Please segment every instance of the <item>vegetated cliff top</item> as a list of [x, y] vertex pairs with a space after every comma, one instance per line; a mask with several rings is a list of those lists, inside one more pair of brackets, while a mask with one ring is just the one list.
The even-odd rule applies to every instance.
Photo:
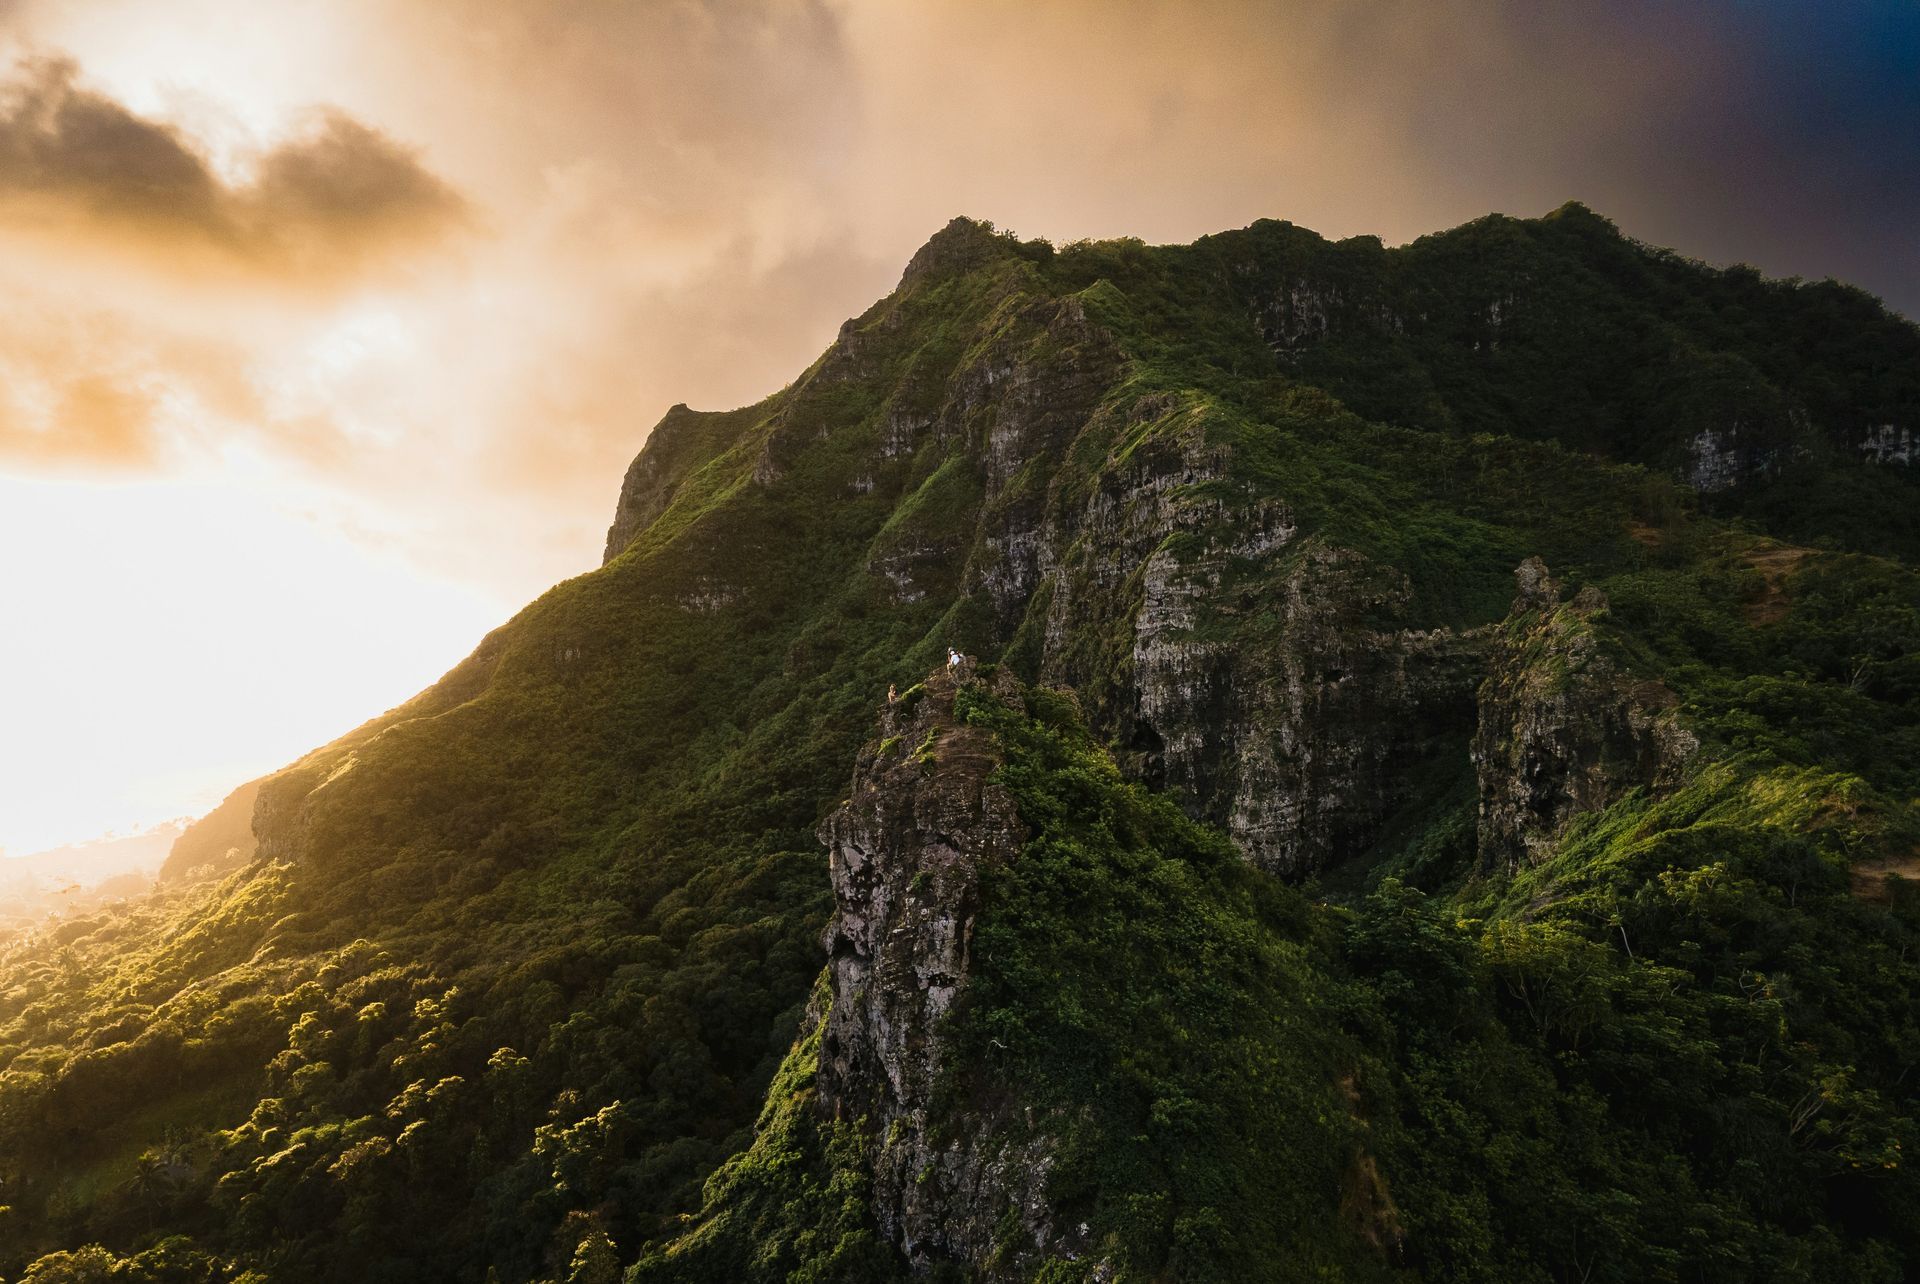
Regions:
[[[1583, 209], [1532, 220], [1490, 218], [1395, 249], [1269, 222], [1183, 246], [1023, 243], [968, 221], [948, 226], [789, 388], [733, 412], [670, 411], [627, 472], [603, 567], [545, 593], [417, 699], [260, 782], [245, 867], [73, 925], [0, 961], [0, 1143], [10, 1204], [0, 1274], [95, 1241], [127, 1271], [262, 1269], [281, 1279], [604, 1279], [623, 1268], [765, 1279], [912, 1258], [965, 1274], [1125, 1263], [1129, 1277], [1296, 1276], [1302, 1263], [1234, 1231], [1264, 1217], [1268, 1175], [1233, 1140], [1307, 1124], [1246, 1111], [1292, 1093], [1327, 1108], [1306, 1130], [1321, 1183], [1288, 1184], [1325, 1222], [1310, 1251], [1332, 1270], [1463, 1278], [1897, 1278], [1919, 1254], [1901, 1148], [1911, 1135], [1916, 916], [1901, 883], [1920, 785], [1913, 433], [1920, 428], [1920, 332], [1846, 286], [1773, 282], [1638, 246]], [[953, 646], [1019, 680], [1025, 705], [968, 725], [1004, 745], [1029, 838], [982, 915], [967, 977], [923, 978], [1002, 1016], [945, 1046], [924, 1136], [985, 1137], [1030, 1106], [1056, 1168], [1018, 1173], [1069, 1237], [979, 1261], [979, 1236], [906, 1232], [882, 1134], [811, 1129], [807, 1007], [838, 898], [816, 827], [839, 806], [889, 684], [909, 691]], [[1183, 1030], [1238, 1048], [1317, 1049], [1284, 1085], [1255, 1057], [1228, 1083], [1178, 1052]], [[1151, 1056], [1083, 1063], [1139, 1020], [1158, 1031]], [[692, 1216], [766, 1228], [695, 1254]], [[996, 1061], [996, 1038], [1047, 1075], [1030, 1098]], [[1076, 1096], [1099, 1103], [1082, 1128], [1041, 1126]], [[1255, 1012], [1259, 1039], [1206, 1025], [1207, 1013]], [[1516, 601], [1515, 569], [1549, 566]]]
[[[898, 315], [909, 299], [989, 277], [1033, 295], [1076, 298], [1122, 347], [1137, 377], [1200, 389], [1264, 417], [1342, 408], [1374, 422], [1455, 435], [1486, 433], [1543, 441], [1680, 476], [1718, 514], [1748, 514], [1779, 535], [1913, 557], [1919, 540], [1909, 484], [1920, 410], [1920, 330], [1860, 290], [1835, 282], [1772, 281], [1743, 266], [1720, 270], [1634, 241], [1576, 202], [1536, 220], [1492, 216], [1391, 249], [1369, 236], [1334, 242], [1290, 223], [1268, 220], [1181, 246], [1148, 246], [1132, 239], [1053, 246], [997, 232], [988, 223], [956, 218], [915, 255], [894, 295], [845, 327], [837, 351], [871, 342], [868, 322]], [[740, 415], [692, 418], [679, 407], [661, 425], [745, 426]], [[1334, 405], [1302, 406], [1310, 394]]]

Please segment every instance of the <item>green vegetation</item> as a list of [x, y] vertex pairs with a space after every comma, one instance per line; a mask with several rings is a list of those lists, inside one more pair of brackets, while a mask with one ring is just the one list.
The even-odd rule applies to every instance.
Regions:
[[[1919, 1225], [1906, 1151], [1917, 1135], [1905, 1073], [1920, 1045], [1920, 896], [1889, 909], [1855, 897], [1846, 858], [1886, 837], [1857, 815], [1840, 827], [1820, 791], [1849, 786], [1828, 772], [1782, 779], [1735, 757], [1658, 804], [1638, 796], [1589, 820], [1555, 860], [1510, 880], [1458, 881], [1428, 895], [1387, 874], [1351, 905], [1320, 904], [1248, 868], [1221, 837], [1119, 774], [1065, 693], [1030, 690], [1025, 717], [974, 687], [958, 698], [965, 719], [996, 734], [1006, 758], [1000, 776], [1032, 831], [1019, 856], [984, 885], [973, 977], [947, 1031], [953, 1049], [938, 1111], [956, 1131], [1015, 1083], [1026, 1116], [1000, 1144], [1050, 1139], [1054, 1215], [1087, 1227], [1085, 1256], [1043, 1263], [1033, 1279], [1082, 1279], [1095, 1260], [1137, 1279], [1351, 1278], [1685, 1280], [1900, 1280]], [[805, 1114], [815, 1033], [795, 1048], [753, 1148], [715, 1179], [695, 1229], [647, 1265], [641, 1278], [669, 1280], [816, 1278], [779, 1247], [813, 1226], [815, 1254], [859, 1226], [860, 1152], [846, 1130]], [[830, 1278], [876, 1278], [867, 1257]]]
[[[1602, 646], [1678, 692], [1687, 722], [1707, 740], [1704, 764], [1669, 797], [1634, 795], [1577, 823], [1552, 859], [1511, 878], [1469, 876], [1471, 815], [1434, 822], [1374, 872], [1378, 889], [1350, 911], [1350, 964], [1380, 998], [1378, 1082], [1397, 1126], [1378, 1130], [1408, 1228], [1409, 1264], [1437, 1278], [1529, 1278], [1536, 1270], [1604, 1279], [1902, 1279], [1912, 1268], [1920, 1193], [1904, 1156], [1919, 1135], [1910, 1073], [1920, 1044], [1920, 900], [1900, 880], [1920, 842], [1913, 737], [1920, 721], [1912, 680], [1920, 578], [1887, 562], [1846, 556], [1782, 559], [1776, 549], [1716, 533], [1651, 567], [1602, 580], [1612, 608], [1592, 621]], [[1792, 609], [1771, 617], [1782, 592]]]
[[[814, 1109], [813, 1078], [818, 1058], [821, 1020], [816, 1020], [787, 1056], [770, 1086], [752, 1147], [724, 1164], [706, 1185], [705, 1204], [710, 1213], [695, 1230], [650, 1253], [628, 1278], [636, 1284], [654, 1280], [793, 1280], [796, 1284], [880, 1282], [900, 1278], [905, 1266], [879, 1235], [870, 1215], [863, 1139], [855, 1123], [823, 1121]], [[828, 999], [823, 989], [816, 990], [817, 1013], [823, 1020]]]
[[[1899, 1280], [1920, 1264], [1920, 1198], [1904, 1160], [1914, 1134], [1920, 842], [1920, 510], [1907, 466], [1868, 463], [1860, 435], [1884, 423], [1920, 429], [1920, 333], [1854, 290], [1711, 270], [1631, 241], [1572, 206], [1541, 220], [1488, 219], [1393, 250], [1269, 222], [1179, 248], [1116, 241], [1051, 248], [958, 223], [789, 390], [724, 416], [674, 410], [631, 483], [644, 519], [609, 565], [544, 594], [431, 690], [260, 785], [253, 863], [48, 929], [0, 952], [0, 1279], [189, 1281], [888, 1279], [899, 1266], [868, 1210], [859, 1126], [811, 1110], [812, 1031], [801, 1030], [831, 897], [815, 826], [837, 801], [890, 682], [909, 706], [949, 644], [1078, 694], [1031, 693], [1028, 717], [975, 701], [966, 715], [997, 735], [1031, 842], [987, 883], [976, 971], [954, 1016], [949, 1112], [956, 1128], [981, 1084], [1017, 1082], [1060, 1147], [1050, 1195], [1131, 1280], [1406, 1276], [1466, 1280]], [[1356, 554], [1357, 621], [1465, 631], [1501, 620], [1524, 556], [1609, 596], [1594, 641], [1625, 672], [1665, 684], [1703, 748], [1684, 785], [1662, 798], [1636, 792], [1576, 821], [1546, 862], [1508, 878], [1477, 863], [1469, 707], [1371, 846], [1302, 891], [1251, 870], [1216, 832], [1132, 778], [1133, 621], [1155, 553], [1209, 575], [1190, 633], [1211, 647], [1270, 651], [1297, 559], [1324, 547]], [[1675, 480], [1714, 433], [1743, 449], [1753, 475], [1699, 498]], [[1269, 556], [1214, 555], [1279, 513], [1291, 539]], [[1042, 564], [1019, 538], [1042, 519], [1076, 531], [1103, 520]]]
[[1282, 1261], [1295, 1276], [1352, 1272], [1351, 1227], [1331, 1213], [1326, 1193], [1350, 1182], [1365, 1124], [1351, 1116], [1337, 1083], [1355, 1055], [1339, 1024], [1355, 997], [1330, 979], [1330, 930], [1298, 892], [1250, 869], [1219, 835], [1189, 820], [1169, 801], [1126, 782], [1088, 734], [1069, 698], [1038, 690], [1030, 697], [1036, 717], [1023, 719], [992, 699], [961, 694], [967, 719], [997, 731], [1008, 755], [1001, 776], [1034, 834], [1014, 861], [984, 888], [975, 976], [953, 1023], [958, 1062], [946, 1088], [955, 1116], [972, 1097], [1012, 1082], [1057, 1142], [1049, 1192], [1061, 1219], [1088, 1224], [1091, 1259], [1107, 1259], [1127, 1278], [1235, 1281], [1263, 1277]]

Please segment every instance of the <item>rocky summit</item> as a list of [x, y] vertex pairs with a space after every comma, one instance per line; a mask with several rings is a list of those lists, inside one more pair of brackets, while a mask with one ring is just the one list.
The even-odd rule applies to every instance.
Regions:
[[1268, 221], [1178, 247], [1119, 240], [1053, 246], [956, 219], [784, 390], [741, 410], [667, 412], [625, 475], [601, 567], [545, 593], [416, 699], [235, 794], [180, 844], [157, 892], [23, 939], [0, 963], [0, 1277], [188, 1281], [1288, 1280], [1899, 1281], [1920, 1270], [1915, 1058], [1920, 1055], [1920, 574], [1920, 329], [1854, 288], [1704, 267], [1571, 204], [1541, 219], [1488, 218], [1396, 248]]

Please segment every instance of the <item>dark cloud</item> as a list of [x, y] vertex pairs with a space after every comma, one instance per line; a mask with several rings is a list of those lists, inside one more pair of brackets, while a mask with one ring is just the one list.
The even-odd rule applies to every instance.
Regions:
[[[1558, 150], [1540, 170], [1616, 218], [1631, 232], [1716, 261], [1742, 260], [1774, 273], [1845, 279], [1866, 287], [1909, 316], [1920, 316], [1920, 243], [1912, 232], [1920, 217], [1920, 7], [1909, 0], [1868, 0], [1824, 7], [1779, 0], [1704, 0], [1681, 14], [1659, 0], [1622, 0], [1590, 11], [1560, 10], [1531, 19], [1535, 38], [1522, 48], [1535, 64], [1596, 89], [1594, 124], [1581, 148]], [[1636, 95], [1643, 109], [1629, 118], [1606, 110]], [[1662, 54], [1684, 50], [1684, 67], [1662, 65]], [[1591, 56], [1600, 47], [1617, 52], [1611, 63]]]
[[1607, 212], [1632, 234], [1716, 262], [1747, 261], [1773, 274], [1851, 279], [1916, 317], [1920, 310], [1920, 9], [1912, 0], [1813, 5], [1800, 0], [1644, 0], [1543, 4], [1535, 0], [1239, 0], [1181, 7], [1158, 0], [1084, 0], [1037, 5], [985, 0], [900, 6], [850, 0], [841, 10], [873, 37], [859, 44], [863, 86], [892, 77], [908, 82], [868, 124], [890, 132], [890, 158], [922, 190], [952, 191], [945, 208], [982, 210], [1023, 230], [1180, 240], [1262, 216], [1288, 217], [1330, 234], [1376, 232], [1396, 242], [1489, 212], [1535, 215], [1575, 198]]
[[1748, 11], [1723, 3], [1729, 22], [1744, 12], [1749, 20], [1739, 90], [1712, 128], [1694, 137], [1684, 163], [1700, 177], [1700, 202], [1707, 216], [1723, 214], [1727, 229], [1752, 244], [1754, 258], [1810, 275], [1837, 275], [1872, 288], [1911, 317], [1920, 317], [1920, 183], [1920, 4], [1882, 0], [1803, 8], [1774, 1]]
[[113, 99], [85, 88], [71, 59], [24, 60], [0, 92], [0, 216], [13, 225], [66, 236], [107, 235], [141, 249], [200, 248], [270, 272], [327, 273], [361, 266], [396, 247], [436, 238], [464, 221], [465, 201], [393, 139], [337, 111], [319, 111], [308, 129], [258, 157], [249, 182], [225, 182], [202, 152], [172, 126], [140, 116]]

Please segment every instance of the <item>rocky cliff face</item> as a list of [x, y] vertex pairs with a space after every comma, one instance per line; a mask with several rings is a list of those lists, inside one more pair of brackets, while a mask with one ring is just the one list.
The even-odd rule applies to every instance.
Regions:
[[[1252, 861], [1280, 874], [1305, 875], [1364, 847], [1406, 796], [1404, 768], [1432, 754], [1444, 729], [1470, 720], [1472, 640], [1409, 626], [1407, 577], [1356, 552], [1303, 534], [1289, 503], [1252, 483], [1204, 400], [1130, 386], [1121, 344], [1078, 297], [1036, 299], [1003, 281], [990, 335], [936, 380], [918, 362], [903, 372], [889, 365], [887, 342], [902, 312], [890, 304], [851, 324], [810, 376], [808, 387], [893, 382], [872, 451], [846, 489], [866, 495], [925, 450], [947, 457], [870, 546], [866, 568], [896, 607], [957, 597], [979, 604], [987, 626], [970, 640], [985, 653], [1032, 641], [1029, 676], [1082, 690], [1100, 733], [1127, 750], [1127, 766], [1144, 780], [1176, 787], [1195, 815], [1226, 827]], [[832, 448], [788, 423], [775, 422], [753, 477], [777, 491], [812, 452]], [[952, 252], [975, 261], [993, 247], [963, 228], [949, 228], [906, 278], [924, 284]], [[656, 469], [637, 463], [628, 478], [635, 512], [654, 502]]]
[[1479, 787], [1479, 850], [1486, 870], [1512, 872], [1543, 861], [1575, 816], [1605, 807], [1636, 788], [1661, 793], [1675, 787], [1699, 742], [1678, 721], [1673, 693], [1657, 682], [1634, 678], [1601, 652], [1592, 625], [1608, 609], [1605, 595], [1590, 586], [1562, 604], [1561, 588], [1538, 558], [1530, 558], [1517, 571], [1519, 593], [1489, 655], [1488, 673], [1479, 690], [1479, 723], [1472, 750]]
[[[967, 983], [982, 873], [1016, 857], [1024, 831], [1011, 799], [991, 777], [1001, 760], [991, 734], [958, 723], [953, 704], [958, 686], [974, 680], [972, 662], [936, 674], [882, 715], [880, 736], [859, 755], [850, 798], [823, 823], [819, 836], [828, 847], [836, 910], [827, 930], [829, 1011], [821, 1040], [817, 1086], [819, 1106], [834, 1118], [862, 1121], [868, 1141], [874, 1214], [884, 1234], [916, 1268], [956, 1260], [982, 1271], [1006, 1238], [1006, 1219], [1012, 1216], [1035, 1251], [1061, 1247], [1043, 1194], [1051, 1162], [1042, 1143], [1005, 1141], [1011, 1103], [984, 1107], [936, 1132], [934, 1090], [943, 1066], [941, 1023]], [[1003, 672], [993, 689], [999, 699], [1018, 702], [1018, 687]]]
[[603, 561], [611, 561], [665, 510], [680, 478], [675, 438], [691, 417], [683, 404], [672, 407], [649, 435], [647, 445], [632, 461], [624, 478], [608, 533]]
[[[1302, 876], [1363, 848], [1406, 797], [1404, 768], [1432, 755], [1447, 727], [1464, 725], [1470, 715], [1475, 641], [1411, 626], [1407, 577], [1356, 552], [1303, 534], [1291, 506], [1243, 479], [1234, 448], [1215, 431], [1204, 403], [1164, 393], [1115, 395], [1115, 342], [1073, 302], [1015, 311], [1009, 332], [953, 379], [932, 435], [966, 447], [969, 482], [980, 499], [978, 523], [963, 532], [900, 531], [871, 565], [901, 601], [915, 601], [941, 588], [941, 570], [965, 552], [958, 589], [987, 606], [994, 645], [1013, 645], [1023, 632], [1037, 637], [1035, 677], [1083, 691], [1097, 726], [1143, 780], [1176, 787], [1195, 814], [1227, 829], [1253, 862], [1280, 874]], [[1062, 464], [1081, 452], [1098, 462], [1090, 476], [1074, 477]]]
[[1134, 625], [1133, 669], [1138, 690], [1137, 739], [1149, 745], [1146, 773], [1197, 801], [1197, 813], [1222, 825], [1254, 864], [1296, 878], [1365, 849], [1388, 816], [1409, 800], [1410, 769], [1440, 750], [1448, 726], [1458, 726], [1471, 688], [1477, 642], [1446, 631], [1393, 626], [1407, 614], [1406, 578], [1351, 551], [1315, 541], [1273, 562], [1263, 593], [1270, 616], [1257, 641], [1206, 625], [1232, 604], [1219, 591], [1230, 558], [1262, 558], [1271, 535], [1256, 525], [1241, 537], [1183, 565], [1162, 552], [1146, 566], [1144, 599]]
[[[1078, 689], [1095, 728], [1137, 778], [1174, 788], [1194, 815], [1224, 827], [1256, 865], [1303, 877], [1368, 849], [1411, 797], [1420, 764], [1457, 750], [1471, 730], [1483, 637], [1436, 628], [1411, 607], [1414, 585], [1391, 553], [1317, 529], [1285, 478], [1252, 470], [1220, 398], [1144, 378], [1121, 291], [1166, 289], [1166, 277], [1068, 285], [1049, 276], [1054, 253], [957, 219], [915, 256], [895, 294], [843, 326], [835, 343], [779, 403], [722, 416], [672, 410], [629, 472], [607, 545], [610, 558], [673, 503], [688, 474], [742, 444], [753, 488], [782, 504], [808, 491], [892, 508], [860, 558], [885, 609], [930, 608], [968, 649], [1013, 662], [1024, 677]], [[1508, 425], [1495, 410], [1528, 386], [1516, 371], [1546, 367], [1630, 401], [1587, 419], [1663, 425], [1620, 449], [1732, 504], [1747, 483], [1775, 477], [1840, 426], [1811, 420], [1787, 370], [1660, 331], [1606, 348], [1607, 362], [1645, 338], [1644, 379], [1629, 381], [1560, 323], [1579, 298], [1578, 272], [1638, 253], [1592, 212], [1572, 206], [1537, 225], [1494, 219], [1453, 234], [1472, 253], [1390, 251], [1367, 237], [1331, 244], [1301, 229], [1267, 223], [1193, 250], [1210, 307], [1244, 311], [1254, 356], [1392, 422], [1471, 429], [1565, 432], [1582, 449], [1611, 450], [1607, 429]], [[680, 600], [683, 610], [713, 614], [752, 601], [731, 570], [716, 567]], [[1889, 428], [1864, 448], [1872, 459], [1906, 458], [1905, 437]], [[1499, 394], [1448, 400], [1483, 381]]]
[[1233, 448], [1211, 437], [1205, 411], [1174, 398], [1148, 397], [1101, 413], [1123, 421], [1111, 434], [1122, 440], [1147, 436], [1125, 465], [1103, 473], [1077, 508], [1042, 510], [1039, 519], [979, 545], [969, 577], [994, 589], [997, 603], [1014, 603], [1022, 592], [1042, 618], [1039, 675], [1087, 693], [1096, 724], [1141, 779], [1174, 787], [1196, 815], [1226, 828], [1252, 862], [1279, 874], [1303, 876], [1364, 848], [1392, 812], [1406, 801], [1404, 768], [1432, 755], [1447, 725], [1461, 725], [1472, 696], [1474, 640], [1409, 626], [1407, 578], [1359, 553], [1302, 533], [1290, 505], [1239, 480]]
[[610, 562], [621, 553], [669, 507], [681, 487], [705, 460], [731, 442], [753, 419], [757, 406], [724, 413], [697, 413], [682, 403], [670, 408], [648, 436], [646, 446], [631, 463], [624, 478], [606, 541], [603, 562]]

